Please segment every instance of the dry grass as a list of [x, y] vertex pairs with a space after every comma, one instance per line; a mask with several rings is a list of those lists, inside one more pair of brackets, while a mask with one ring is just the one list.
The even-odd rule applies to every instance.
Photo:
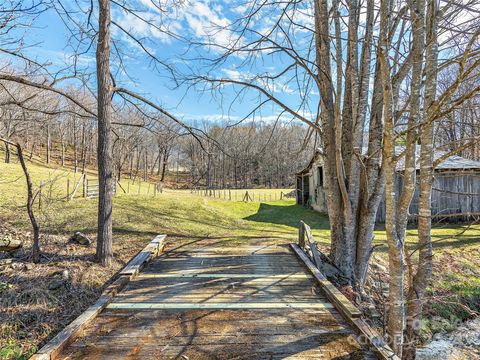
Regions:
[[[26, 358], [36, 351], [37, 347], [70, 322], [90, 305], [98, 296], [114, 275], [133, 255], [143, 247], [143, 240], [117, 241], [115, 245], [115, 262], [110, 268], [103, 268], [94, 261], [95, 244], [89, 247], [85, 247], [68, 242], [68, 237], [51, 235], [41, 237], [43, 255], [41, 264], [31, 264], [28, 260], [30, 247], [29, 236], [25, 233], [23, 237], [26, 243], [23, 249], [15, 254], [14, 262], [6, 267], [0, 268], [0, 284], [5, 284], [0, 290], [0, 306], [3, 310], [0, 314], [0, 358]], [[63, 284], [56, 289], [48, 288], [52, 281], [57, 281]]]

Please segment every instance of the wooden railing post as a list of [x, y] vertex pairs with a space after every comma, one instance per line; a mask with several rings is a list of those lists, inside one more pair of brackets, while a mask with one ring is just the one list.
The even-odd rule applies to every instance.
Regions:
[[312, 259], [315, 264], [318, 268], [321, 266], [321, 259], [319, 251], [316, 242], [314, 241], [311, 229], [307, 224], [302, 221], [301, 220], [299, 230], [299, 245]]
[[300, 221], [299, 230], [299, 240], [298, 238], [299, 247], [302, 249], [306, 248], [305, 247], [305, 230], [304, 225], [306, 224], [302, 221]]

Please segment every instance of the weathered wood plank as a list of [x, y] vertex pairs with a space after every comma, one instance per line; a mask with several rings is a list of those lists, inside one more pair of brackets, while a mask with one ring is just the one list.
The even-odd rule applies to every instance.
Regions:
[[275, 245], [267, 245], [265, 246], [252, 246], [226, 247], [213, 247], [209, 246], [193, 248], [188, 248], [188, 250], [174, 250], [168, 251], [164, 256], [169, 256], [174, 252], [179, 255], [182, 254], [188, 254], [188, 256], [194, 256], [197, 254], [201, 254], [208, 253], [214, 255], [218, 254], [222, 254], [241, 255], [241, 254], [250, 255], [254, 256], [264, 254], [273, 254], [284, 253], [288, 254], [289, 250], [287, 246]]
[[267, 296], [267, 295], [280, 297], [284, 296], [307, 297], [322, 297], [323, 294], [319, 287], [313, 286], [305, 286], [301, 287], [294, 285], [282, 286], [284, 285], [266, 286], [244, 286], [240, 285], [224, 286], [192, 286], [188, 284], [182, 284], [178, 286], [161, 286], [153, 283], [150, 287], [145, 284], [136, 284], [133, 286], [129, 285], [118, 297], [135, 296], [208, 296], [230, 295], [238, 297]]
[[[136, 341], [120, 340], [117, 344], [106, 341], [99, 344], [85, 344], [79, 343], [71, 350], [76, 350], [79, 355], [91, 353], [96, 355], [96, 358], [129, 358], [134, 357], [138, 358], [175, 359], [183, 358], [194, 359], [296, 359], [314, 358], [319, 359], [348, 358], [370, 359], [368, 352], [361, 350], [350, 335], [341, 333], [328, 335], [320, 336], [313, 335], [287, 339], [279, 339], [275, 342], [258, 343], [256, 339], [252, 344], [237, 338], [237, 342], [230, 342], [222, 343], [221, 338], [210, 344], [194, 343], [190, 345], [178, 345], [174, 342], [158, 344], [154, 341]], [[350, 355], [354, 353], [354, 358]]]
[[[90, 331], [91, 336], [85, 336], [86, 341], [90, 338], [100, 335], [106, 336], [148, 337], [153, 334], [157, 337], [178, 336], [202, 336], [231, 335], [240, 336], [244, 334], [272, 335], [287, 334], [306, 335], [346, 329], [345, 323], [338, 322], [338, 317], [324, 310], [311, 313], [304, 313], [305, 309], [291, 310], [286, 315], [284, 310], [277, 309], [277, 313], [272, 314], [272, 310], [260, 310], [248, 311], [242, 310], [220, 310], [215, 312], [222, 312], [223, 316], [212, 317], [209, 310], [202, 310], [207, 312], [204, 316], [191, 318], [184, 315], [191, 312], [180, 312], [158, 310], [156, 311], [104, 312], [96, 319], [95, 324]], [[134, 326], [139, 322], [143, 326]]]
[[284, 294], [276, 295], [250, 295], [230, 294], [210, 295], [212, 294], [200, 295], [178, 295], [174, 296], [154, 295], [133, 295], [123, 294], [122, 296], [116, 297], [115, 302], [120, 303], [149, 303], [153, 304], [162, 303], [166, 304], [177, 303], [198, 303], [219, 304], [224, 303], [228, 304], [245, 303], [257, 303], [261, 302], [270, 303], [278, 302], [287, 303], [313, 303], [322, 301], [322, 299], [314, 295], [306, 296], [282, 295]]
[[301, 273], [295, 272], [297, 273], [272, 274], [270, 273], [266, 274], [254, 273], [256, 274], [248, 273], [243, 274], [233, 273], [195, 273], [192, 269], [192, 272], [178, 272], [165, 274], [159, 273], [143, 273], [139, 275], [139, 278], [218, 278], [222, 279], [231, 278], [249, 278], [256, 279], [256, 278], [269, 280], [274, 279], [285, 279], [289, 278], [294, 279], [313, 279], [309, 274]]
[[191, 309], [277, 309], [282, 308], [289, 309], [287, 308], [298, 309], [308, 308], [323, 309], [329, 309], [333, 308], [333, 305], [329, 303], [317, 302], [250, 302], [224, 303], [194, 303], [190, 302], [180, 303], [126, 303], [128, 302], [122, 303], [112, 302], [106, 307], [111, 310], [117, 309], [122, 310], [130, 310], [134, 309], [141, 310], [176, 309], [180, 310]]
[[157, 256], [158, 253], [162, 250], [165, 245], [164, 242], [167, 235], [158, 235], [139, 253], [134, 257], [120, 273], [120, 275], [136, 275], [141, 269], [145, 263], [149, 261], [151, 257]]
[[316, 329], [315, 331], [303, 332], [300, 331], [296, 333], [289, 332], [284, 334], [246, 333], [239, 337], [235, 334], [227, 335], [219, 333], [206, 335], [197, 335], [193, 337], [189, 334], [184, 335], [176, 334], [159, 334], [155, 333], [137, 335], [127, 334], [121, 334], [116, 336], [108, 335], [98, 335], [79, 346], [86, 345], [94, 342], [96, 346], [128, 346], [132, 344], [144, 342], [150, 342], [157, 346], [164, 346], [169, 345], [173, 346], [196, 345], [235, 344], [247, 344], [251, 345], [255, 344], [259, 344], [269, 345], [277, 343], [292, 343], [296, 341], [314, 341], [323, 342], [330, 338], [346, 336], [353, 334], [353, 330], [343, 328], [342, 329], [330, 330]]
[[213, 312], [207, 309], [191, 309], [187, 311], [168, 310], [162, 309], [144, 312], [135, 310], [118, 312], [106, 309], [98, 319], [98, 326], [102, 326], [103, 321], [113, 321], [117, 318], [122, 319], [127, 319], [126, 324], [132, 324], [132, 321], [140, 321], [145, 324], [153, 324], [164, 327], [164, 321], [168, 322], [172, 320], [201, 325], [203, 321], [207, 320], [216, 321], [226, 321], [234, 323], [242, 323], [245, 321], [256, 321], [259, 325], [263, 324], [267, 325], [277, 321], [285, 321], [293, 324], [315, 322], [320, 326], [325, 317], [331, 321], [332, 316], [337, 323], [344, 326], [348, 326], [347, 322], [339, 314], [337, 310], [333, 308], [326, 311], [322, 309], [307, 308], [303, 309], [290, 309], [286, 311], [282, 308], [280, 309], [221, 309]]
[[304, 263], [311, 272], [314, 277], [324, 291], [328, 298], [332, 303], [340, 308], [344, 313], [350, 317], [355, 318], [361, 316], [361, 312], [326, 278], [312, 262], [302, 250], [295, 244], [291, 244], [293, 250]]

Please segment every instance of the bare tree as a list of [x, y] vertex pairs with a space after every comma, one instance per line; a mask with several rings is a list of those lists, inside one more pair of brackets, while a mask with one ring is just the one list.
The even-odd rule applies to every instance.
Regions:
[[27, 212], [32, 226], [33, 232], [32, 255], [32, 259], [34, 263], [39, 263], [41, 254], [39, 241], [40, 229], [36, 218], [33, 209], [35, 198], [33, 191], [33, 187], [23, 154], [22, 146], [18, 143], [14, 143], [8, 140], [4, 139], [0, 139], [1, 142], [2, 140], [6, 145], [7, 143], [15, 147], [17, 151], [17, 155], [23, 171], [25, 177], [27, 188]]

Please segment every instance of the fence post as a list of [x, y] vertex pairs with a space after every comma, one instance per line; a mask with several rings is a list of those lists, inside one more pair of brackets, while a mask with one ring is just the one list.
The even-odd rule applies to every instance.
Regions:
[[280, 200], [283, 200], [283, 191], [281, 191], [280, 196]]
[[138, 195], [140, 195], [141, 189], [141, 182], [139, 178], [138, 183]]
[[231, 191], [229, 188], [228, 192], [229, 190], [229, 199], [231, 202], [232, 198], [231, 195]]
[[84, 174], [83, 187], [83, 196], [84, 198], [87, 197], [87, 191], [88, 183], [88, 179], [86, 178], [86, 174]]
[[67, 195], [66, 193], [67, 200], [69, 199], [70, 189], [70, 181], [68, 177], [67, 179]]
[[300, 221], [299, 230], [299, 237], [298, 241], [300, 248], [304, 249], [305, 247], [305, 232], [304, 225], [303, 221]]
[[130, 181], [128, 178], [127, 188], [127, 192], [129, 195], [130, 191]]

